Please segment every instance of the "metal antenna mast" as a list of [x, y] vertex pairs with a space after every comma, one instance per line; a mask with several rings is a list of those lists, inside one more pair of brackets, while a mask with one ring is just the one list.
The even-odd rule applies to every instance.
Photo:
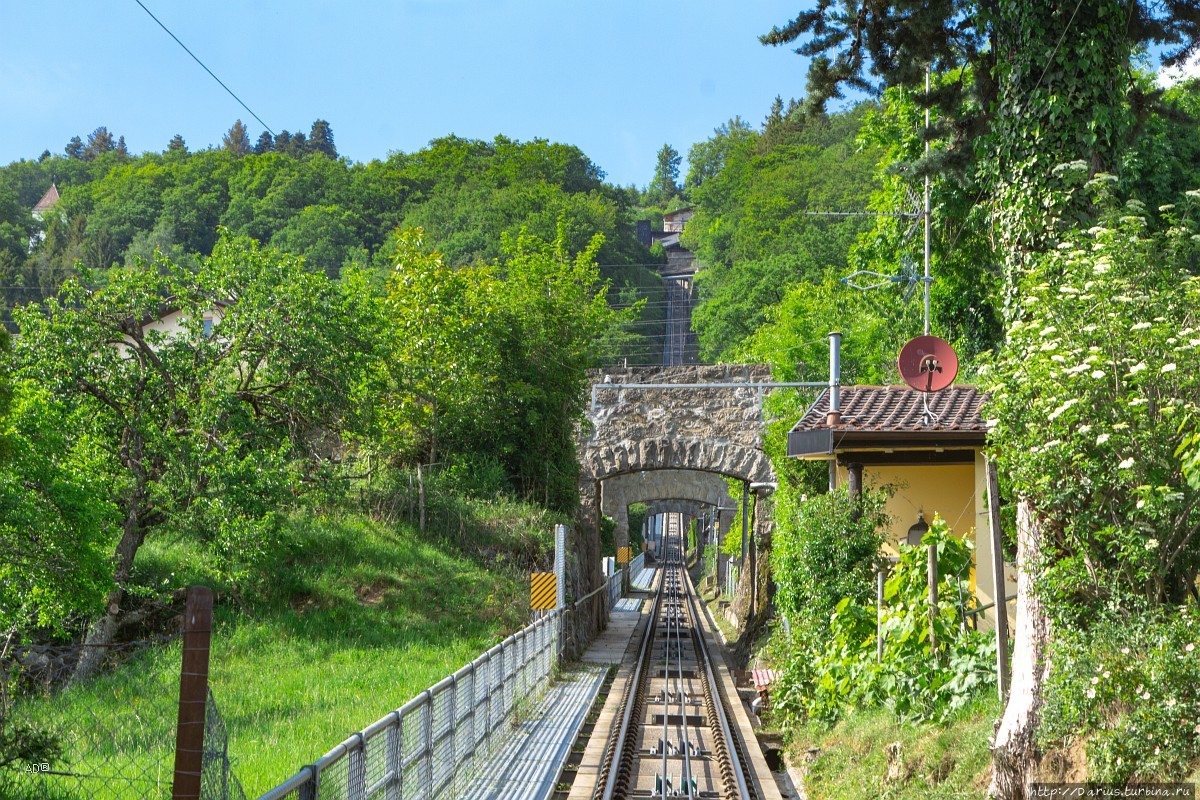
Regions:
[[[931, 202], [930, 179], [927, 167], [924, 179], [924, 202], [923, 206], [924, 228], [924, 332], [926, 336], [931, 335], [931, 315], [930, 286], [932, 281], [931, 272]], [[930, 71], [928, 67], [925, 76], [926, 104], [924, 118], [925, 126], [924, 137], [924, 154], [927, 162], [930, 150], [929, 138], [930, 116], [930, 108], [928, 96], [930, 91]]]
[[[800, 212], [808, 216], [844, 217], [865, 216], [891, 216], [914, 221], [905, 237], [904, 244], [908, 242], [915, 231], [915, 220], [923, 219], [924, 238], [923, 247], [923, 278], [918, 278], [915, 273], [915, 266], [907, 256], [901, 256], [902, 275], [889, 275], [868, 270], [858, 270], [840, 279], [842, 283], [861, 290], [879, 288], [890, 283], [907, 283], [903, 300], [908, 301], [916, 282], [924, 283], [924, 335], [931, 335], [931, 307], [930, 288], [933, 280], [931, 272], [931, 239], [932, 227], [931, 204], [931, 180], [927, 170], [924, 179], [923, 199], [918, 210], [907, 212]], [[926, 104], [924, 115], [924, 156], [927, 161], [930, 151], [929, 135], [930, 119], [930, 108], [928, 104], [928, 96], [930, 89], [930, 71], [928, 67], [925, 74]], [[917, 206], [916, 193], [909, 190], [907, 200], [915, 210]], [[865, 275], [875, 281], [864, 285], [855, 281]]]

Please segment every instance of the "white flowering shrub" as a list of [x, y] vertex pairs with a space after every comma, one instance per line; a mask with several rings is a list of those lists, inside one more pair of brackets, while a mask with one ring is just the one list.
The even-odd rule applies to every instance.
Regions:
[[1137, 201], [1133, 201], [1088, 231], [1073, 234], [1041, 257], [1024, 277], [1025, 290], [1004, 351], [984, 370], [991, 394], [992, 439], [1000, 465], [1015, 493], [1030, 498], [1043, 520], [1049, 543], [1045, 583], [1055, 620], [1085, 625], [1102, 611], [1184, 601], [1200, 557], [1200, 492], [1185, 480], [1180, 451], [1183, 427], [1200, 402], [1200, 282], [1190, 274], [1200, 252], [1192, 224], [1178, 220], [1165, 232], [1149, 233]]
[[1177, 611], [1101, 622], [1086, 632], [1065, 630], [1054, 648], [1055, 669], [1051, 673], [1050, 698], [1040, 735], [1045, 749], [1076, 736], [1086, 735], [1090, 781], [1125, 782], [1129, 780], [1181, 780], [1189, 775], [1200, 752], [1200, 617], [1195, 608], [1184, 608]]
[[1051, 619], [1050, 677], [1039, 737], [1044, 750], [1080, 737], [1086, 741], [1090, 780], [1166, 779], [1186, 776], [1200, 757], [1200, 658], [1194, 605], [1196, 572], [1200, 562], [1200, 480], [1188, 480], [1200, 441], [1194, 434], [1200, 398], [1200, 282], [1192, 273], [1200, 262], [1197, 207], [1163, 208], [1153, 221], [1135, 200], [1115, 210], [1103, 181], [1091, 183], [1111, 211], [1089, 230], [1066, 234], [1056, 248], [1036, 257], [1026, 275], [1005, 349], [987, 368], [992, 396], [989, 410], [995, 454], [1013, 492], [1035, 506], [1046, 537], [1039, 590]]

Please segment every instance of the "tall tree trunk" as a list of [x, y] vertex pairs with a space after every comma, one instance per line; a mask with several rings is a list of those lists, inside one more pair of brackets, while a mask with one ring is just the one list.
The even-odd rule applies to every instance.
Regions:
[[78, 683], [92, 676], [102, 664], [115, 637], [121, 604], [125, 596], [124, 586], [130, 575], [136, 554], [144, 540], [143, 514], [146, 497], [146, 484], [144, 476], [139, 475], [137, 483], [129, 500], [122, 535], [115, 552], [114, 588], [107, 596], [105, 602], [105, 613], [89, 629], [80, 657], [70, 679], [70, 683]]
[[1040, 518], [1028, 499], [1021, 499], [1017, 509], [1017, 565], [1018, 585], [1012, 677], [1009, 699], [992, 744], [993, 774], [988, 796], [996, 800], [1025, 800], [1031, 796], [1031, 787], [1039, 758], [1035, 739], [1043, 701], [1043, 689], [1051, 667], [1048, 653], [1051, 625], [1038, 591], [1038, 578], [1044, 547], [1044, 535]]
[[419, 513], [419, 532], [424, 533], [426, 525], [426, 503], [425, 486], [423, 476], [422, 466], [418, 462], [417, 467], [418, 493]]

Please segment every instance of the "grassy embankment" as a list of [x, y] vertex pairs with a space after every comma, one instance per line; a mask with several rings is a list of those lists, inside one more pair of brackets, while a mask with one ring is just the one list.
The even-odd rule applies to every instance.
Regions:
[[790, 763], [802, 766], [809, 800], [955, 800], [985, 797], [990, 773], [988, 744], [1001, 709], [994, 694], [978, 698], [950, 722], [935, 724], [900, 723], [887, 708], [854, 712], [830, 729], [814, 728], [800, 731], [788, 746]]
[[[280, 783], [346, 737], [396, 708], [524, 624], [528, 614], [527, 561], [545, 559], [552, 544], [551, 519], [538, 509], [506, 501], [475, 504], [469, 524], [460, 520], [446, 536], [419, 535], [411, 524], [385, 525], [353, 514], [334, 517], [297, 516], [288, 522], [281, 556], [252, 591], [235, 592], [213, 574], [201, 550], [182, 541], [150, 541], [142, 548], [136, 582], [164, 593], [193, 583], [213, 586], [217, 596], [209, 682], [229, 732], [232, 768], [250, 797]], [[179, 644], [139, 656], [136, 669], [118, 669], [78, 699], [71, 689], [57, 696], [51, 715], [60, 719], [97, 714], [115, 721], [128, 714], [140, 715], [138, 696], [149, 688], [178, 685]], [[140, 760], [169, 779], [173, 742], [164, 739], [134, 743]], [[112, 709], [95, 708], [94, 695], [111, 698]], [[160, 717], [174, 708], [162, 703], [152, 706]], [[151, 726], [173, 731], [173, 718]], [[94, 704], [89, 710], [72, 706], [86, 701]]]

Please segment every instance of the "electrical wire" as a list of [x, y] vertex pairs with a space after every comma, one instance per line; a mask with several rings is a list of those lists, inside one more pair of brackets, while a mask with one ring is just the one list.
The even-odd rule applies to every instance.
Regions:
[[141, 0], [133, 0], [177, 43], [190, 56], [232, 97], [274, 137], [274, 131], [265, 122], [206, 65], [162, 22], [148, 9]]

